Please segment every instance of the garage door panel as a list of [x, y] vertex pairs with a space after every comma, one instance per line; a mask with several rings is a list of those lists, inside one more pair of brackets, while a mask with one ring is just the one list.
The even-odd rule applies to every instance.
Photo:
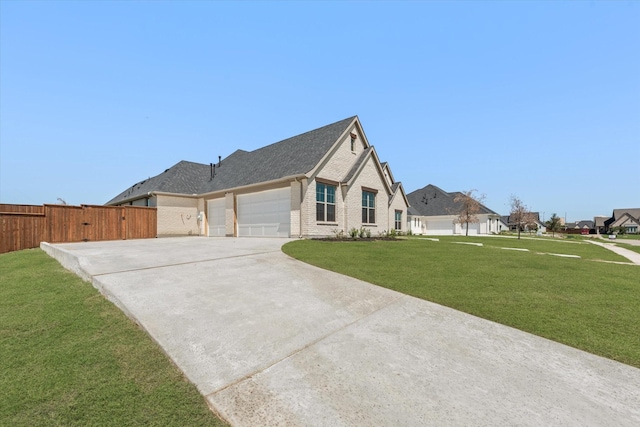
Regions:
[[454, 223], [450, 220], [426, 220], [426, 234], [433, 235], [452, 235], [454, 231]]
[[237, 200], [238, 206], [238, 236], [252, 236], [289, 237], [290, 233], [290, 187], [285, 189], [271, 190], [238, 196]]
[[207, 217], [209, 228], [209, 236], [226, 236], [225, 217], [225, 199], [225, 198], [207, 201]]

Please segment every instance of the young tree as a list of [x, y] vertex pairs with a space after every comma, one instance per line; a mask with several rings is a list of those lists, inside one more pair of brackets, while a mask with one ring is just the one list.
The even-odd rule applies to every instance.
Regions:
[[468, 237], [469, 223], [479, 223], [478, 214], [480, 213], [483, 200], [484, 202], [485, 195], [476, 196], [474, 193], [478, 190], [472, 189], [472, 190], [460, 192], [454, 199], [454, 201], [457, 205], [455, 213], [457, 215], [456, 222], [466, 225], [466, 235]]
[[521, 230], [530, 220], [529, 210], [525, 204], [517, 197], [513, 194], [510, 199], [510, 222], [515, 223], [518, 229], [518, 239], [520, 239]]
[[552, 231], [552, 237], [555, 237], [555, 231], [559, 230], [561, 226], [561, 218], [556, 215], [556, 213], [553, 213], [549, 220], [548, 219], [545, 223], [547, 229]]

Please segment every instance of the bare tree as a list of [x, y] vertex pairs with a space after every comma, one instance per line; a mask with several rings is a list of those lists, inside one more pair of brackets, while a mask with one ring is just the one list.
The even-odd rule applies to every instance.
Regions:
[[537, 216], [530, 212], [527, 212], [525, 218], [524, 224], [525, 228], [529, 232], [530, 236], [532, 231], [537, 231], [538, 227]]
[[469, 227], [469, 223], [479, 223], [478, 215], [481, 210], [482, 203], [485, 199], [485, 195], [476, 196], [474, 193], [478, 190], [473, 189], [471, 190], [461, 192], [455, 196], [454, 201], [457, 205], [455, 213], [457, 216], [455, 222], [466, 225], [466, 236], [468, 236]]
[[518, 231], [518, 239], [520, 239], [521, 230], [527, 223], [531, 221], [529, 210], [525, 204], [517, 197], [515, 195], [511, 195], [510, 200], [510, 208], [511, 206], [509, 222], [517, 225]]
[[552, 232], [552, 237], [555, 237], [555, 231], [559, 231], [561, 224], [561, 218], [556, 215], [556, 213], [553, 213], [550, 219], [546, 221], [545, 225], [546, 225], [547, 229], [551, 230]]

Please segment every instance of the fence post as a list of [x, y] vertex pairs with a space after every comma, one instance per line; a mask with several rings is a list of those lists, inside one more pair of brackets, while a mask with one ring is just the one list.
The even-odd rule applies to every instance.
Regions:
[[127, 237], [127, 216], [126, 207], [122, 206], [120, 215], [121, 221], [121, 239], [126, 241]]

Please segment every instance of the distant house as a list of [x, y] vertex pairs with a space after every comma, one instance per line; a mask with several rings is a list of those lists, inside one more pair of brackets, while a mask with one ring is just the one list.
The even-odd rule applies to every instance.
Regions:
[[588, 220], [584, 220], [580, 221], [574, 222], [569, 222], [565, 224], [561, 227], [565, 233], [576, 234], [576, 233], [583, 234], [590, 234], [594, 229], [595, 225], [594, 221]]
[[[457, 213], [460, 209], [460, 204], [454, 201], [459, 192], [448, 193], [434, 185], [430, 184], [407, 195], [409, 201], [408, 228], [413, 234], [430, 235], [450, 235], [466, 233], [466, 224], [456, 223]], [[486, 234], [496, 234], [507, 229], [507, 225], [501, 221], [501, 216], [482, 204], [478, 216], [479, 223], [469, 223], [469, 235]]]
[[257, 236], [292, 237], [325, 236], [355, 228], [366, 227], [374, 235], [392, 229], [405, 232], [408, 202], [401, 183], [395, 181], [388, 164], [380, 162], [374, 148], [367, 139], [357, 115], [250, 152], [238, 150], [215, 164], [204, 164], [182, 161], [154, 177], [138, 182], [109, 201], [108, 205], [140, 205], [157, 207], [158, 235]]
[[604, 233], [611, 233], [623, 228], [626, 234], [636, 234], [640, 233], [640, 208], [633, 208], [629, 209], [614, 209], [611, 217], [604, 222]]
[[[528, 212], [533, 218], [534, 225], [532, 229], [531, 227], [525, 225], [521, 231], [530, 231], [534, 230], [544, 232], [546, 232], [546, 225], [540, 220], [540, 216], [539, 212]], [[513, 217], [509, 215], [510, 216], [503, 216], [502, 219], [503, 222], [507, 223], [509, 230], [513, 231], [517, 231], [518, 227], [518, 223]]]
[[586, 230], [584, 229], [589, 230], [594, 229], [594, 221], [588, 220], [583, 220], [581, 221], [566, 223], [563, 229]]
[[604, 216], [596, 216], [593, 221], [594, 223], [594, 228], [598, 234], [603, 233], [605, 233], [606, 228], [605, 223], [609, 218], [610, 217]]

